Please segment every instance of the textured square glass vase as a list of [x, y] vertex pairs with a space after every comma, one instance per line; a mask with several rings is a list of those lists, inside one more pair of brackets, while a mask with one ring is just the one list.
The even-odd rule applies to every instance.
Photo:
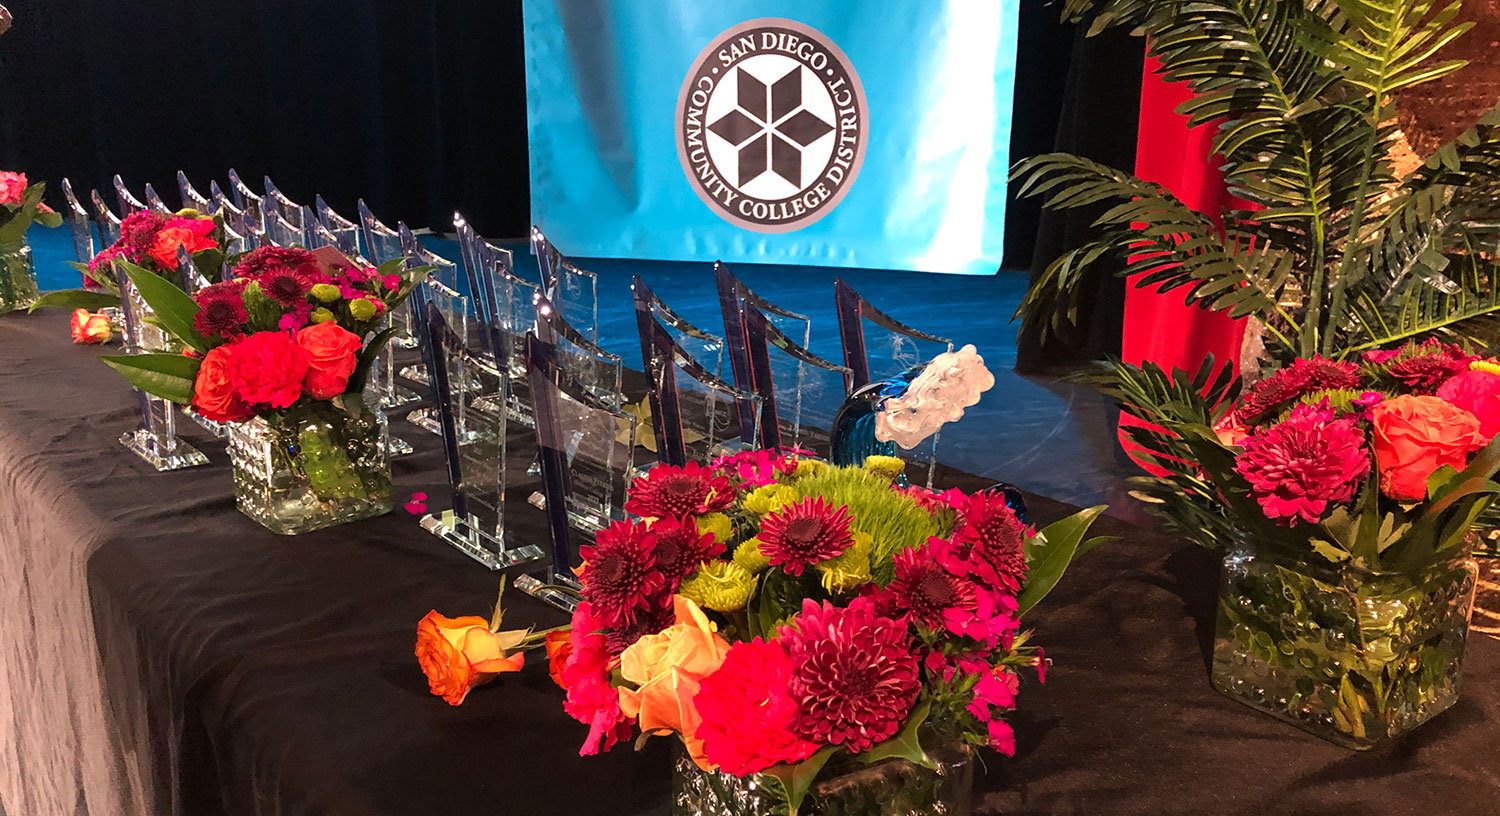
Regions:
[[1476, 583], [1476, 562], [1464, 553], [1414, 574], [1380, 572], [1290, 558], [1244, 542], [1225, 556], [1219, 601], [1212, 670], [1213, 685], [1228, 696], [1343, 747], [1364, 750], [1407, 733], [1456, 703]]
[[[902, 759], [890, 759], [867, 766], [852, 760], [827, 766], [813, 783], [799, 810], [800, 816], [968, 816], [972, 813], [973, 755], [966, 747], [953, 746], [945, 751], [929, 751], [937, 766], [930, 769]], [[674, 768], [673, 816], [781, 816], [787, 812], [786, 802], [779, 792], [766, 787], [768, 776], [737, 777], [726, 773], [702, 771], [683, 750], [678, 750]]]
[[361, 395], [351, 394], [330, 402], [316, 400], [229, 427], [229, 446], [238, 510], [277, 534], [292, 535], [385, 514], [393, 510], [393, 490], [385, 440], [387, 430], [385, 416], [366, 407]]
[[23, 242], [12, 244], [0, 244], [0, 314], [29, 308], [37, 299], [38, 291], [31, 248]]

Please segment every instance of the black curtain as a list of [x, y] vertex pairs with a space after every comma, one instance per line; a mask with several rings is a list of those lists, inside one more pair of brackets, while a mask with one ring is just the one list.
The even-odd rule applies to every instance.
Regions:
[[111, 175], [119, 172], [136, 193], [149, 181], [169, 203], [177, 201], [175, 172], [183, 169], [201, 190], [232, 166], [255, 188], [266, 174], [294, 199], [307, 202], [320, 191], [335, 209], [350, 217], [360, 196], [384, 219], [444, 229], [457, 208], [487, 236], [523, 236], [529, 215], [520, 0], [417, 2], [413, 0], [147, 0], [6, 0], [16, 19], [15, 28], [0, 40], [0, 167], [21, 169], [36, 179], [70, 178], [82, 196], [93, 186], [108, 192]]
[[[1116, 32], [1085, 38], [1084, 27], [1060, 24], [1055, 4], [1022, 2], [1015, 121], [1010, 151], [1015, 160], [1045, 152], [1066, 152], [1081, 155], [1127, 171], [1134, 167], [1144, 49], [1143, 40]], [[1056, 373], [1119, 352], [1123, 326], [1124, 281], [1104, 264], [1098, 264], [1081, 286], [1080, 323], [1048, 338], [1045, 344], [1035, 332], [1024, 333], [1019, 337], [1016, 371], [1029, 374]], [[1007, 268], [1030, 268], [1033, 282], [1056, 257], [1090, 239], [1092, 221], [1105, 210], [1103, 206], [1059, 213], [1041, 210], [1038, 199], [1015, 200], [1013, 187], [1006, 228]]]

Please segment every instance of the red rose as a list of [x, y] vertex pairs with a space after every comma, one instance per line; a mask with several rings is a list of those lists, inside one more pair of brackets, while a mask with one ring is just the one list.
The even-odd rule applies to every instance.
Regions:
[[195, 383], [193, 405], [201, 415], [210, 420], [224, 422], [240, 422], [253, 416], [253, 411], [236, 395], [229, 375], [228, 362], [234, 352], [234, 345], [217, 347], [207, 352], [199, 369]]
[[232, 344], [227, 366], [228, 375], [237, 396], [250, 406], [265, 406], [273, 409], [288, 408], [301, 397], [308, 364], [306, 353], [289, 334], [281, 332], [258, 332]]
[[158, 232], [148, 254], [162, 269], [173, 270], [178, 268], [177, 252], [179, 247], [185, 247], [190, 255], [204, 250], [217, 248], [220, 244], [211, 237], [212, 231], [217, 227], [211, 219], [173, 218]]
[[364, 345], [359, 336], [330, 321], [302, 328], [297, 334], [296, 341], [306, 354], [308, 367], [304, 382], [307, 393], [317, 399], [330, 399], [344, 393], [350, 377], [357, 366], [358, 355]]
[[1370, 418], [1374, 430], [1372, 444], [1377, 459], [1381, 491], [1392, 498], [1403, 501], [1421, 501], [1427, 497], [1427, 482], [1433, 472], [1446, 465], [1462, 470], [1467, 464], [1469, 454], [1485, 445], [1487, 441], [1480, 432], [1480, 422], [1473, 414], [1434, 396], [1416, 396], [1407, 395], [1385, 400], [1371, 409]]

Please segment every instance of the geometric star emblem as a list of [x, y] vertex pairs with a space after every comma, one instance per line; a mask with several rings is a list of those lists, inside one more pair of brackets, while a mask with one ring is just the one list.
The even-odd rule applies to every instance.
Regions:
[[738, 66], [734, 70], [736, 74], [736, 108], [708, 126], [708, 130], [738, 148], [738, 186], [742, 186], [769, 170], [799, 189], [803, 188], [802, 175], [802, 150], [835, 128], [802, 106], [802, 75], [803, 67], [799, 65], [787, 74], [768, 86]]

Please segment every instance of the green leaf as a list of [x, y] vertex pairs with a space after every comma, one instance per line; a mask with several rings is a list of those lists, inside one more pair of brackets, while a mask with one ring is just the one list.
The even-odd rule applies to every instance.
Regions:
[[374, 336], [365, 346], [360, 353], [356, 368], [349, 381], [348, 393], [359, 393], [364, 390], [369, 372], [381, 351], [399, 329], [393, 326], [382, 331]]
[[841, 750], [840, 746], [828, 746], [819, 750], [803, 761], [794, 765], [780, 764], [766, 770], [763, 775], [772, 777], [780, 783], [788, 804], [788, 816], [798, 816], [800, 807], [817, 775], [836, 752]]
[[150, 306], [165, 329], [175, 337], [194, 349], [206, 352], [211, 348], [209, 341], [194, 326], [194, 318], [200, 309], [197, 303], [173, 283], [140, 266], [124, 261], [117, 260], [139, 292], [143, 300]]
[[872, 747], [856, 757], [868, 765], [887, 759], [900, 758], [929, 769], [937, 769], [937, 764], [920, 745], [919, 732], [930, 713], [931, 704], [929, 700], [923, 700], [913, 709], [901, 731], [891, 738]]
[[1108, 506], [1101, 505], [1086, 509], [1049, 525], [1025, 543], [1028, 566], [1026, 583], [1018, 597], [1019, 608], [1018, 615], [1023, 615], [1047, 595], [1057, 584], [1077, 553], [1079, 545], [1090, 526]]
[[119, 373], [136, 388], [149, 394], [183, 405], [191, 404], [197, 375], [201, 363], [200, 359], [177, 354], [163, 353], [143, 354], [100, 357], [101, 361]]
[[117, 307], [121, 304], [118, 296], [107, 292], [101, 292], [81, 290], [63, 290], [46, 293], [37, 299], [30, 309], [31, 312], [41, 308], [85, 309], [92, 312], [107, 307]]

